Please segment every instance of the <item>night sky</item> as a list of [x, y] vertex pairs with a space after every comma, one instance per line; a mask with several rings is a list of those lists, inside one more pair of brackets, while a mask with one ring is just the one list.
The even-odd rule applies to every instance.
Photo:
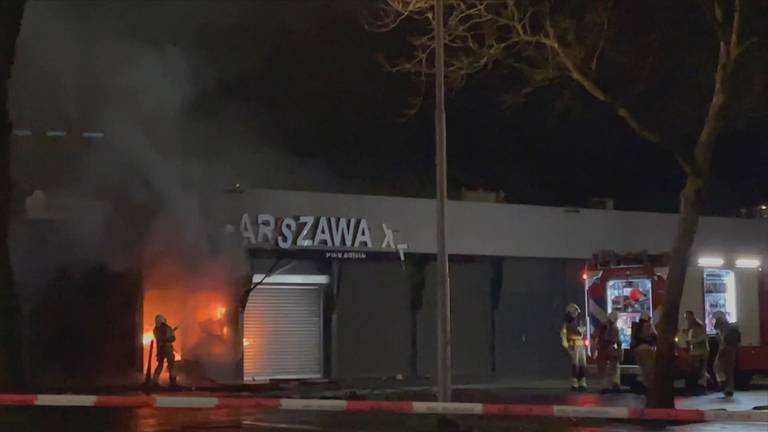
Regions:
[[[116, 119], [142, 128], [155, 150], [173, 166], [192, 166], [187, 173], [211, 165], [203, 183], [215, 191], [239, 182], [244, 187], [269, 187], [429, 197], [433, 192], [433, 120], [430, 103], [412, 119], [401, 118], [418, 85], [406, 77], [384, 72], [377, 57], [403, 55], [402, 33], [370, 33], [362, 26], [371, 3], [360, 1], [274, 1], [170, 2], [31, 2], [25, 17], [13, 85], [12, 109], [17, 128], [109, 129]], [[670, 154], [637, 138], [614, 114], [567, 81], [533, 93], [525, 103], [504, 110], [501, 99], [520, 86], [516, 74], [498, 70], [477, 75], [448, 99], [449, 186], [454, 196], [461, 187], [503, 190], [511, 202], [552, 205], [585, 205], [591, 197], [615, 197], [618, 209], [674, 211], [683, 176]], [[715, 54], [715, 39], [697, 13], [656, 18], [657, 33], [645, 31], [664, 47], [648, 88], [637, 104], [642, 116], [659, 117], [663, 130], [682, 131], [675, 135], [690, 141], [704, 106], [676, 106], [676, 102], [706, 97], [708, 72], [698, 75], [689, 71], [701, 70], [696, 50]], [[758, 104], [747, 114], [733, 115], [717, 149], [709, 212], [718, 213], [768, 200], [768, 107]], [[83, 180], [81, 153], [93, 154], [98, 143], [71, 145], [75, 154], [67, 163], [54, 143], [42, 139], [17, 145], [15, 175], [21, 193]], [[765, 43], [754, 47], [763, 75], [745, 86], [765, 101], [768, 66]], [[136, 62], [150, 65], [135, 82], [118, 77]], [[184, 81], [167, 105], [154, 104], [155, 96]], [[622, 75], [612, 68], [605, 78], [608, 86], [621, 86]], [[648, 27], [640, 16], [628, 32], [644, 32]], [[121, 137], [109, 146], [133, 146]], [[768, 25], [753, 27], [765, 33]]]

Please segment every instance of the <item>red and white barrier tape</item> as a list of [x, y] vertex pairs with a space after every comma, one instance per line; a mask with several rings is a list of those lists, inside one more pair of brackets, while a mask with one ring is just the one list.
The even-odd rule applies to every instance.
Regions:
[[549, 405], [459, 403], [395, 401], [359, 401], [308, 399], [231, 398], [171, 396], [142, 396], [48, 395], [0, 394], [0, 406], [65, 406], [131, 408], [180, 408], [203, 409], [230, 408], [255, 408], [285, 410], [351, 412], [379, 412], [411, 414], [522, 416], [597, 418], [651, 420], [689, 421], [694, 422], [721, 421], [768, 422], [768, 411], [735, 411], [675, 409], [656, 409], [617, 407], [592, 407]]

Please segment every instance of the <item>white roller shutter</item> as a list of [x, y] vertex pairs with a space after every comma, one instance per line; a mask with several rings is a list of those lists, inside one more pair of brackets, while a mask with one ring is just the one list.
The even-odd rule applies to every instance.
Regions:
[[244, 314], [243, 328], [244, 344], [244, 380], [273, 378], [317, 378], [322, 376], [322, 289], [315, 286], [286, 286], [269, 285], [256, 288], [250, 294]]

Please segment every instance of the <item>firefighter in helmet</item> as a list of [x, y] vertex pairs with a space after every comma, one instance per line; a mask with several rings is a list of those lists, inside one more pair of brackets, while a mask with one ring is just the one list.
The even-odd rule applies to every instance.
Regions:
[[606, 322], [599, 325], [595, 330], [594, 339], [598, 351], [597, 356], [597, 363], [599, 375], [604, 381], [603, 393], [620, 391], [620, 372], [619, 365], [621, 354], [622, 345], [617, 324], [618, 320], [618, 312], [612, 311], [608, 316]]
[[566, 311], [560, 333], [562, 346], [568, 351], [571, 361], [571, 390], [576, 391], [585, 391], [587, 388], [586, 375], [586, 348], [584, 338], [586, 329], [579, 317], [581, 310], [576, 304], [570, 304], [566, 307]]
[[155, 327], [153, 332], [156, 343], [156, 355], [157, 365], [153, 377], [153, 384], [158, 385], [160, 377], [163, 371], [164, 363], [167, 362], [170, 384], [173, 388], [177, 385], [175, 371], [175, 361], [173, 344], [176, 340], [175, 333], [176, 329], [169, 326], [166, 319], [163, 315], [158, 314], [155, 318]]
[[631, 342], [630, 347], [634, 354], [640, 370], [640, 379], [643, 386], [646, 390], [650, 388], [654, 385], [654, 366], [657, 337], [650, 314], [647, 310], [643, 310], [638, 321], [632, 324]]
[[708, 336], [704, 323], [697, 319], [693, 311], [687, 310], [684, 315], [688, 326], [686, 330], [687, 334], [686, 340], [689, 351], [689, 375], [686, 380], [686, 387], [694, 394], [703, 394], [706, 392], [707, 378], [707, 367], [709, 352]]
[[730, 323], [726, 315], [723, 311], [716, 311], [712, 316], [715, 321], [715, 328], [717, 332], [719, 345], [717, 356], [715, 362], [715, 371], [718, 382], [726, 398], [730, 398], [734, 395], [736, 359], [738, 349], [741, 343], [741, 334], [738, 326], [734, 323]]

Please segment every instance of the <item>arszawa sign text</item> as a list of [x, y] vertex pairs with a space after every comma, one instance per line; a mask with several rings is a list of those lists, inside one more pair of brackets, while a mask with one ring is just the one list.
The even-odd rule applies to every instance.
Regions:
[[269, 214], [258, 214], [255, 219], [245, 212], [241, 217], [240, 228], [244, 246], [249, 247], [264, 245], [286, 249], [304, 248], [309, 249], [334, 250], [326, 255], [330, 258], [349, 258], [354, 259], [365, 258], [364, 251], [387, 250], [397, 251], [403, 261], [405, 251], [408, 247], [407, 243], [396, 243], [396, 232], [385, 223], [381, 224], [379, 232], [377, 225], [372, 229], [366, 218], [353, 218], [322, 216], [306, 216], [276, 217]]

